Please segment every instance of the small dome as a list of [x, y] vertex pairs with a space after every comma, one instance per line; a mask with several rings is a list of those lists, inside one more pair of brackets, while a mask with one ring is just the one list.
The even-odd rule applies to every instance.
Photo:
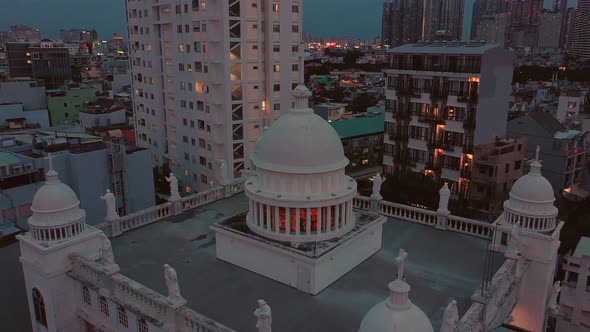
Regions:
[[[425, 313], [408, 299], [403, 304], [399, 305], [394, 304], [391, 297], [370, 309], [362, 320], [359, 332], [433, 332], [433, 326]], [[410, 286], [402, 280], [398, 279], [389, 284], [391, 292], [398, 291], [408, 294]]]
[[[510, 193], [510, 197], [523, 201], [535, 203], [553, 203], [555, 200], [554, 192], [552, 187], [548, 180], [541, 175], [539, 161], [534, 161], [531, 166], [531, 171], [526, 175], [519, 178], [513, 185]], [[539, 171], [537, 172], [538, 167]], [[537, 164], [539, 165], [532, 165]]]
[[303, 86], [299, 86], [294, 90], [293, 95], [296, 99], [296, 108], [290, 110], [276, 121], [265, 132], [257, 143], [252, 161], [257, 167], [275, 172], [304, 174], [328, 172], [345, 168], [350, 161], [345, 157], [340, 137], [328, 122], [314, 113], [312, 109], [307, 107], [307, 99], [311, 93]]
[[75, 193], [70, 187], [63, 183], [58, 178], [58, 174], [53, 170], [49, 170], [46, 175], [46, 182], [36, 193], [33, 199], [31, 210], [34, 214], [29, 219], [29, 224], [36, 226], [55, 226], [72, 222], [84, 217], [84, 211], [79, 208], [80, 202]]

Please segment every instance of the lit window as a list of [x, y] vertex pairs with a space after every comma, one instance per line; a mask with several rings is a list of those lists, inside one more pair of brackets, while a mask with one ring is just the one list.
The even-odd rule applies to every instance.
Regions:
[[272, 8], [273, 12], [279, 12], [280, 8], [280, 5], [275, 3], [275, 4], [272, 5]]
[[100, 310], [104, 315], [108, 317], [109, 315], [109, 308], [108, 303], [105, 297], [103, 296], [102, 296], [99, 298], [99, 302]]
[[128, 327], [128, 319], [127, 314], [125, 310], [122, 306], [118, 306], [118, 320], [121, 325], [125, 327]]
[[180, 53], [184, 53], [184, 44], [178, 44], [178, 52]]
[[273, 64], [273, 72], [280, 72], [280, 66], [279, 64], [275, 64], [274, 66]]

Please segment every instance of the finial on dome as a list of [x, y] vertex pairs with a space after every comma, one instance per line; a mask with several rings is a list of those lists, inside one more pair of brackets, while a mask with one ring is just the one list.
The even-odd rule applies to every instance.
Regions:
[[295, 98], [295, 109], [308, 109], [309, 105], [308, 100], [312, 95], [311, 91], [304, 85], [300, 84], [293, 90], [291, 95]]
[[532, 162], [531, 163], [530, 168], [530, 172], [528, 173], [532, 174], [541, 175], [541, 168], [542, 166], [540, 162], [539, 161], [540, 147], [541, 146], [537, 145], [536, 150], [535, 160]]
[[50, 153], [49, 152], [47, 157], [49, 166], [48, 164], [49, 169], [46, 173], [46, 183], [59, 183], [58, 173], [54, 170], [53, 165], [53, 161], [54, 155]]

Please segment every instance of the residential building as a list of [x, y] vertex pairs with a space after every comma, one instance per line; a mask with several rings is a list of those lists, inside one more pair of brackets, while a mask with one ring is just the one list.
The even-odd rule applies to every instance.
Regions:
[[539, 23], [541, 14], [543, 7], [543, 0], [513, 0], [510, 13], [511, 19], [509, 39], [510, 37], [510, 44], [514, 47], [536, 47], [538, 36]]
[[8, 76], [9, 72], [8, 63], [8, 59], [5, 46], [1, 43], [0, 44], [0, 77], [7, 76]]
[[332, 127], [335, 129], [342, 142], [345, 156], [350, 162], [346, 169], [347, 173], [358, 173], [368, 169], [375, 169], [376, 167], [380, 169], [383, 163], [383, 152], [384, 114], [367, 114], [366, 116], [340, 120], [331, 122]]
[[580, 112], [583, 112], [583, 107], [587, 91], [580, 90], [579, 86], [573, 86], [561, 85], [557, 93], [557, 107], [554, 115], [557, 120], [568, 128], [570, 128], [573, 123], [578, 121]]
[[[489, 17], [493, 17], [497, 14], [506, 14], [509, 21], [510, 14], [509, 16], [511, 5], [511, 0], [476, 0], [473, 5], [472, 14], [471, 31], [470, 33], [471, 39], [480, 40], [482, 39], [478, 37], [478, 32], [479, 26], [483, 23], [482, 21], [486, 16], [489, 21]], [[499, 25], [498, 28], [502, 28]]]
[[474, 146], [494, 142], [496, 137], [505, 135], [508, 104], [511, 88], [513, 65], [512, 55], [500, 45], [480, 43], [420, 43], [412, 45], [406, 45], [390, 50], [390, 67], [383, 71], [387, 78], [385, 127], [384, 170], [385, 174], [397, 174], [408, 171], [425, 173], [447, 182], [453, 192], [463, 198], [468, 198]]
[[43, 183], [45, 173], [49, 167], [49, 159], [52, 159], [53, 167], [61, 172], [63, 181], [73, 188], [77, 195], [86, 199], [82, 204], [89, 213], [86, 220], [91, 224], [103, 223], [106, 216], [105, 203], [100, 197], [108, 189], [115, 193], [118, 213], [122, 215], [151, 207], [155, 204], [153, 172], [150, 162], [150, 154], [147, 150], [123, 145], [116, 142], [108, 142], [103, 139], [63, 128], [51, 128], [32, 134], [23, 134], [16, 136], [3, 136], [1, 140], [0, 162], [5, 159], [4, 169], [1, 165], [0, 170], [6, 169], [8, 173], [1, 174], [11, 179], [2, 181], [4, 194], [0, 198], [0, 207], [4, 218], [0, 223], [13, 222], [23, 222], [30, 214], [30, 207], [35, 192]]
[[424, 2], [416, 0], [385, 0], [383, 4], [382, 29], [381, 47], [396, 47], [408, 43], [414, 43], [422, 40], [423, 30], [423, 22]]
[[15, 40], [19, 41], [30, 42], [36, 42], [41, 40], [41, 35], [39, 29], [35, 29], [28, 26], [22, 25], [15, 25], [10, 27], [10, 31]]
[[45, 39], [41, 41], [32, 43], [12, 42], [7, 43], [6, 47], [9, 64], [10, 77], [31, 77], [37, 79], [43, 79], [47, 89], [55, 89], [61, 87], [65, 81], [72, 79], [72, 72], [68, 49], [60, 42], [55, 42], [49, 39]]
[[484, 41], [491, 44], [496, 44], [505, 45], [507, 40], [507, 34], [509, 26], [509, 22], [510, 16], [506, 13], [499, 13], [497, 14], [489, 15], [485, 15], [479, 18], [478, 19], [478, 24], [475, 28], [476, 30], [475, 35], [475, 39], [479, 41]]
[[423, 33], [421, 40], [426, 41], [457, 41], [462, 40], [463, 32], [464, 0], [443, 0], [441, 1], [424, 1], [424, 16], [422, 21]]
[[49, 127], [49, 116], [47, 102], [46, 91], [41, 80], [21, 79], [13, 79], [5, 81], [0, 81], [0, 132], [12, 131], [30, 128], [45, 128]]
[[565, 193], [575, 195], [580, 192], [585, 162], [585, 156], [587, 149], [584, 145], [583, 134], [579, 131], [569, 130], [549, 113], [535, 113], [520, 117], [509, 121], [507, 131], [509, 135], [525, 137], [525, 158], [534, 158], [537, 147], [541, 148], [539, 158], [543, 161], [546, 177], [551, 184], [556, 194], [561, 195]]
[[12, 32], [10, 31], [0, 31], [0, 46], [5, 46], [3, 45], [10, 41], [14, 41], [14, 36]]
[[292, 106], [291, 89], [304, 79], [301, 41], [302, 29], [302, 0], [261, 1], [255, 3], [233, 1], [228, 3], [183, 0], [175, 3], [156, 3], [141, 1], [126, 1], [130, 39], [133, 82], [133, 98], [138, 146], [152, 149], [155, 164], [167, 164], [180, 176], [179, 180], [189, 191], [199, 191], [218, 186], [221, 180], [215, 173], [222, 161], [228, 165], [230, 178], [239, 177], [242, 169], [250, 167], [250, 158], [254, 151], [254, 145], [263, 128]]
[[106, 99], [102, 98], [92, 102], [86, 103], [83, 108], [79, 113], [79, 121], [82, 128], [96, 136], [113, 129], [117, 129], [128, 126], [127, 115], [128, 109], [125, 104], [115, 99]]
[[589, 309], [586, 304], [590, 302], [590, 238], [586, 237], [581, 237], [575, 249], [567, 254], [562, 262], [561, 267], [565, 274], [563, 278], [560, 299], [559, 315], [557, 315], [557, 320], [556, 331], [582, 332], [587, 331], [590, 324], [590, 320], [588, 316]]
[[470, 207], [484, 211], [493, 220], [497, 218], [503, 210], [503, 204], [509, 197], [508, 195], [515, 181], [522, 176], [524, 172], [524, 138], [520, 137], [516, 138], [510, 137], [499, 137], [493, 142], [477, 145], [474, 150], [474, 159], [471, 174]]
[[347, 109], [348, 103], [341, 103], [329, 102], [327, 103], [323, 103], [315, 105], [313, 107], [315, 113], [329, 122], [351, 117], [352, 115]]
[[79, 123], [79, 112], [85, 108], [87, 103], [96, 101], [99, 97], [99, 92], [97, 88], [83, 83], [67, 82], [61, 89], [47, 90], [47, 99], [51, 120], [52, 126], [67, 125], [75, 125]]
[[561, 36], [560, 41], [560, 47], [567, 50], [571, 49], [573, 40], [573, 35], [575, 26], [576, 10], [577, 9], [569, 7], [571, 8], [567, 8], [563, 15], [562, 24]]
[[562, 19], [562, 13], [555, 11], [542, 11], [539, 21], [539, 29], [537, 46], [541, 49], [550, 48], [554, 49], [558, 49], [561, 35]]
[[572, 44], [571, 53], [581, 58], [590, 59], [590, 34], [587, 32], [590, 31], [590, 0], [580, 0], [577, 7], [572, 40]]
[[61, 28], [60, 33], [60, 38], [65, 42], [70, 42], [82, 44], [86, 44], [90, 47], [92, 47], [93, 43], [98, 40], [98, 34], [96, 30], [74, 29], [66, 30]]

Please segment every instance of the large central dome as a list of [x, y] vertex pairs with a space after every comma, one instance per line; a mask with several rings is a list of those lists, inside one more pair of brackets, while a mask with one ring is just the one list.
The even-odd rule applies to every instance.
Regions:
[[[316, 114], [306, 105], [296, 105], [296, 107], [280, 117], [264, 134], [257, 144], [255, 150], [255, 154], [252, 159], [253, 164], [257, 167], [276, 172], [305, 174], [329, 172], [344, 168], [348, 165], [349, 161], [344, 155], [344, 151], [339, 136], [329, 123]], [[294, 98], [307, 100], [311, 93], [305, 86], [299, 86], [293, 92]]]

